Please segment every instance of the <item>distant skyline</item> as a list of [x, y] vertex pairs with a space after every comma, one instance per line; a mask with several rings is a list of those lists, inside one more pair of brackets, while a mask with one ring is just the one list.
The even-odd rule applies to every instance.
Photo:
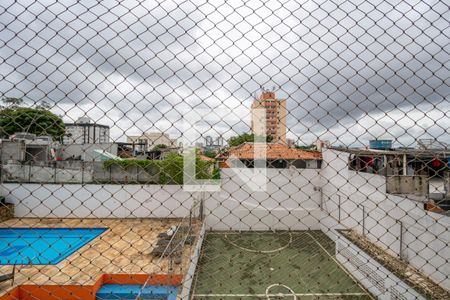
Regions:
[[405, 147], [411, 145], [419, 138], [436, 138], [450, 144], [449, 22], [450, 16], [449, 4], [443, 1], [421, 1], [414, 3], [407, 1], [381, 1], [375, 5], [368, 1], [349, 0], [338, 7], [333, 1], [322, 1], [320, 5], [313, 1], [217, 1], [198, 5], [190, 1], [146, 1], [138, 4], [134, 1], [73, 1], [48, 5], [43, 1], [4, 0], [0, 4], [0, 96], [21, 97], [29, 103], [45, 101], [58, 105], [51, 111], [63, 116], [65, 122], [72, 122], [85, 114], [96, 122], [111, 126], [111, 135], [114, 140], [125, 141], [125, 135], [159, 130], [179, 139], [183, 131], [179, 126], [182, 116], [193, 107], [208, 107], [212, 109], [203, 126], [205, 135], [228, 137], [250, 131], [250, 108], [253, 97], [263, 87], [277, 87], [277, 97], [287, 99], [287, 137], [308, 144], [319, 138], [350, 146], [362, 145], [372, 138], [392, 138]]

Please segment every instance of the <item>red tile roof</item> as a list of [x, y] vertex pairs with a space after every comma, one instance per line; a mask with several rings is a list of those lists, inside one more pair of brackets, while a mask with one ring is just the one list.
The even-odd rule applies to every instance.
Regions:
[[321, 152], [291, 148], [286, 145], [279, 143], [256, 144], [250, 143], [245, 143], [230, 149], [227, 152], [223, 153], [218, 156], [219, 159], [227, 159], [231, 155], [232, 155], [240, 159], [252, 159], [260, 157], [263, 158], [264, 151], [266, 151], [266, 158], [269, 159], [301, 160], [321, 160], [322, 156]]
[[214, 159], [206, 156], [204, 155], [199, 155], [199, 157], [201, 160], [208, 161], [214, 161]]

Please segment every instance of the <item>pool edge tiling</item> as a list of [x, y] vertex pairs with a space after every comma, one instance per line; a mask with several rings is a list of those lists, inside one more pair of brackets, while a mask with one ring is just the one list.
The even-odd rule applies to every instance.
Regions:
[[28, 228], [18, 227], [0, 227], [0, 265], [54, 265], [59, 263], [83, 247], [87, 245], [109, 229], [105, 227], [87, 228], [78, 227], [70, 228], [54, 228], [50, 227], [44, 228], [38, 228], [32, 227]]
[[[131, 285], [121, 284], [105, 284], [97, 291], [96, 296], [96, 300], [101, 300], [136, 299], [142, 287], [142, 285], [135, 284]], [[163, 298], [167, 300], [176, 300], [178, 292], [178, 287], [173, 285], [146, 285], [142, 290], [141, 295], [140, 293], [142, 299], [159, 299]]]
[[97, 300], [96, 297], [98, 291], [105, 285], [143, 285], [146, 281], [148, 285], [157, 286], [173, 286], [178, 289], [184, 276], [180, 275], [156, 274], [104, 274], [95, 279], [92, 285], [21, 285], [0, 296], [0, 300], [85, 300]]

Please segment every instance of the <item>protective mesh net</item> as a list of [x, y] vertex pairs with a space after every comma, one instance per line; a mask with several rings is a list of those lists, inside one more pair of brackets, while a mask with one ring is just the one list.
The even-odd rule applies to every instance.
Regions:
[[0, 4], [0, 300], [41, 299], [446, 299], [450, 299], [450, 169], [449, 64], [450, 7], [447, 1], [282, 0], [218, 1], [85, 1], [3, 0]]

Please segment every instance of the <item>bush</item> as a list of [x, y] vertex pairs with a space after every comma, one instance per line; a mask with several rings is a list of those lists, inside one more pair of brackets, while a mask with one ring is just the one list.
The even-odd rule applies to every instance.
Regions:
[[119, 166], [125, 169], [125, 168], [133, 166], [137, 166], [142, 168], [144, 169], [151, 166], [156, 166], [160, 167], [159, 165], [161, 161], [153, 160], [137, 160], [133, 159], [125, 160], [116, 160], [110, 159], [112, 160], [108, 160], [104, 161], [103, 166], [105, 169], [110, 167], [113, 166]]
[[[182, 156], [174, 153], [169, 153], [164, 160], [108, 160], [103, 163], [103, 168], [109, 168], [112, 166], [119, 166], [124, 169], [135, 166], [139, 167], [145, 170], [151, 167], [155, 167], [158, 169], [159, 177], [159, 184], [183, 184], [183, 165], [184, 161]], [[209, 171], [214, 162], [210, 161], [204, 161], [196, 157], [196, 179], [219, 179], [219, 174], [218, 169], [215, 169], [211, 172]]]
[[[238, 136], [232, 137], [228, 140], [228, 145], [231, 147], [236, 147], [244, 143], [248, 142], [253, 143], [255, 140], [255, 135], [252, 133], [245, 133]], [[272, 142], [273, 138], [269, 135], [267, 136], [266, 137], [266, 142], [268, 143]]]

